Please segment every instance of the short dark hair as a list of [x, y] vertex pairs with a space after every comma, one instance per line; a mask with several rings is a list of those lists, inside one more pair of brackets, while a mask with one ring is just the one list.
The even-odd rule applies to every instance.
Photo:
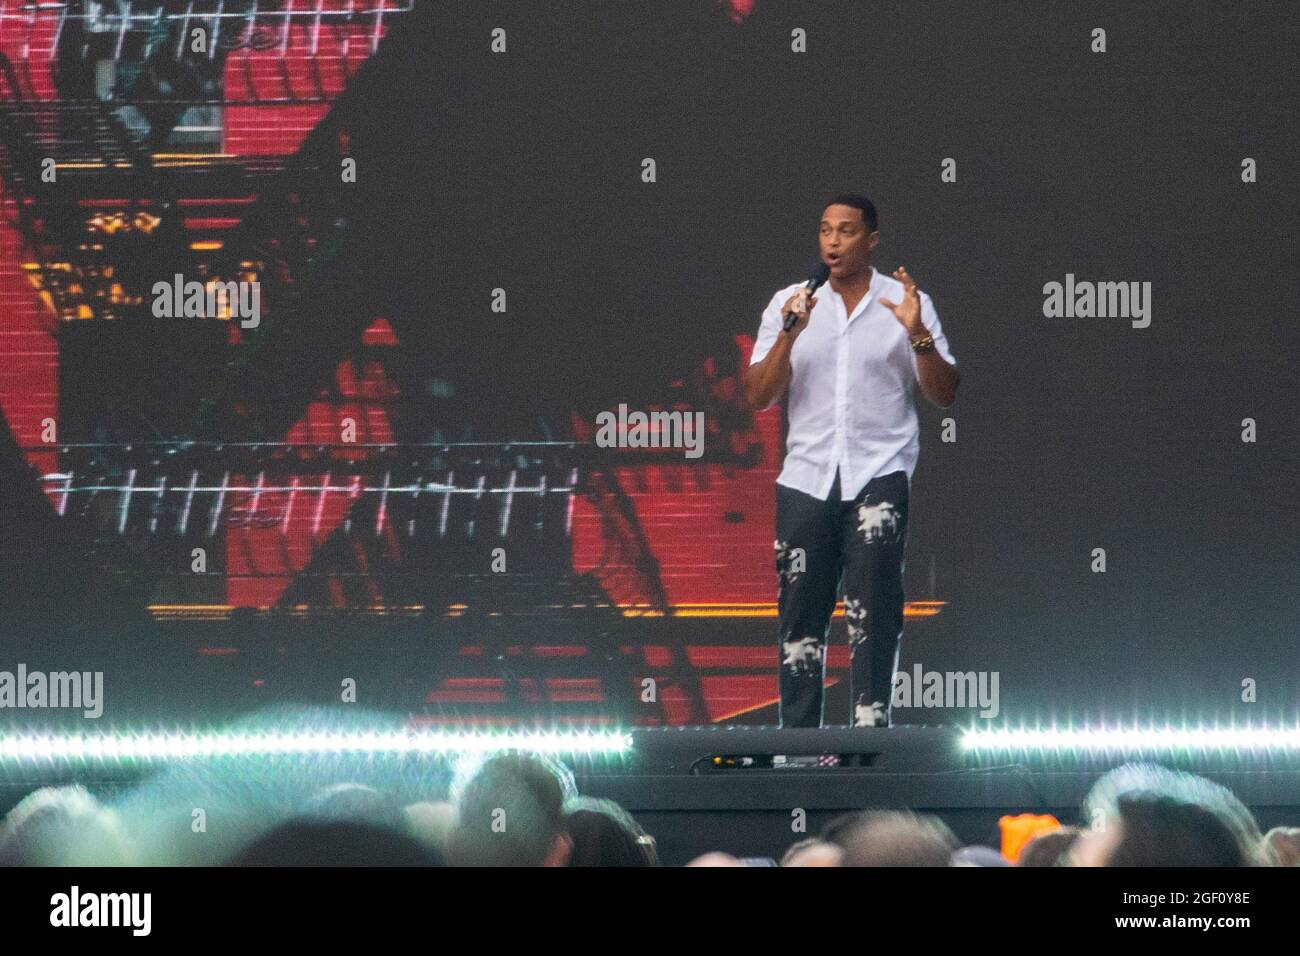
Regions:
[[387, 828], [353, 820], [322, 820], [300, 819], [283, 823], [244, 849], [234, 862], [234, 866], [245, 867], [322, 866], [327, 867], [354, 866], [441, 866], [441, 858], [424, 850], [411, 838]]
[[566, 802], [566, 828], [574, 846], [568, 864], [572, 867], [611, 866], [633, 866], [640, 867], [657, 865], [657, 854], [653, 840], [639, 824], [620, 806], [612, 801], [580, 797]]
[[[555, 840], [565, 832], [564, 801], [574, 795], [572, 774], [558, 761], [539, 755], [513, 753], [495, 756], [485, 762], [460, 790], [457, 801], [458, 822], [451, 835], [451, 856], [458, 865], [487, 866], [540, 866], [544, 864]], [[508, 826], [500, 832], [493, 827], [498, 817]]]
[[1118, 810], [1122, 825], [1122, 838], [1107, 863], [1111, 867], [1133, 866], [1150, 867], [1174, 866], [1185, 867], [1239, 867], [1251, 865], [1251, 861], [1230, 827], [1213, 809], [1158, 794], [1129, 794], [1118, 798]]
[[870, 199], [863, 195], [854, 193], [841, 193], [831, 198], [824, 204], [823, 209], [833, 205], [845, 205], [857, 208], [862, 212], [863, 219], [867, 227], [868, 232], [877, 232], [878, 219], [876, 207]]
[[[1086, 819], [1113, 819], [1115, 815], [1124, 816], [1118, 801], [1126, 797], [1147, 799], [1164, 798], [1174, 803], [1199, 807], [1209, 812], [1231, 831], [1249, 865], [1256, 865], [1261, 851], [1263, 838], [1249, 809], [1228, 789], [1214, 782], [1187, 772], [1171, 770], [1156, 764], [1132, 763], [1110, 770], [1095, 783], [1084, 800], [1082, 816]], [[1157, 816], [1164, 822], [1179, 815], [1162, 806], [1153, 811], [1141, 806], [1131, 810], [1135, 819]], [[1184, 818], [1177, 824], [1193, 830], [1200, 822], [1188, 823]]]

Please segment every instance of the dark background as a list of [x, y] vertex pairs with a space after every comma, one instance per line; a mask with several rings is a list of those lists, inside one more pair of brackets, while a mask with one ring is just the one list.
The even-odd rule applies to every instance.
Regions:
[[[1003, 717], [1031, 722], [1111, 713], [1198, 722], [1294, 714], [1298, 587], [1296, 309], [1297, 7], [1283, 3], [774, 3], [764, 0], [738, 25], [720, 3], [690, 2], [431, 5], [397, 43], [407, 43], [411, 97], [385, 117], [392, 141], [374, 148], [410, 160], [370, 166], [383, 180], [374, 251], [404, 322], [427, 315], [429, 366], [475, 366], [461, 394], [480, 411], [500, 410], [501, 438], [518, 437], [518, 410], [556, 412], [638, 400], [756, 329], [763, 305], [816, 262], [816, 224], [825, 199], [842, 189], [868, 193], [880, 208], [879, 270], [905, 264], [934, 300], [963, 376], [958, 404], [946, 413], [923, 404], [909, 555], [935, 555], [939, 596], [949, 602], [939, 626], [906, 646], [903, 666], [1000, 671]], [[1077, 279], [1152, 282], [1153, 324], [1135, 330], [1127, 319], [1044, 319], [1043, 284]], [[908, 595], [928, 591], [928, 564], [909, 561]], [[506, 28], [509, 53], [489, 53], [491, 28]], [[1259, 681], [1259, 704], [1240, 704], [1241, 680]], [[942, 416], [957, 419], [957, 444], [939, 443]], [[807, 29], [808, 53], [790, 53], [791, 28]], [[509, 312], [489, 311], [490, 291], [507, 288]], [[1090, 52], [1092, 27], [1106, 29], [1108, 53]], [[1258, 443], [1240, 442], [1244, 417], [1258, 421]], [[1242, 158], [1258, 161], [1258, 183], [1241, 182]], [[1107, 573], [1090, 572], [1092, 548], [1106, 548]], [[957, 159], [958, 182], [940, 182], [943, 158]], [[642, 158], [656, 159], [658, 182], [640, 182]]]

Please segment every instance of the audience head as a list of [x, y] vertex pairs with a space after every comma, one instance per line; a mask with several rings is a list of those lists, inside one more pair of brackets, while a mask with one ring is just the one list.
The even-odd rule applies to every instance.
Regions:
[[956, 867], [1006, 867], [1012, 864], [998, 851], [991, 847], [980, 845], [974, 845], [957, 849], [950, 858], [950, 865]]
[[288, 822], [274, 829], [245, 850], [235, 862], [235, 866], [416, 866], [439, 865], [441, 861], [411, 838], [390, 828], [349, 820], [300, 819]]
[[784, 867], [837, 867], [841, 865], [843, 851], [834, 844], [814, 838], [809, 838], [792, 845], [785, 853], [779, 864]]
[[428, 851], [436, 853], [441, 856], [445, 855], [456, 823], [456, 809], [450, 802], [418, 802], [406, 806], [403, 811], [406, 821], [406, 832]]
[[1093, 824], [1073, 845], [1069, 858], [1077, 866], [1254, 866], [1268, 862], [1267, 852], [1257, 826], [1249, 811], [1230, 791], [1204, 778], [1148, 764], [1133, 764], [1108, 772], [1094, 786], [1083, 804], [1084, 816]]
[[1274, 827], [1264, 836], [1264, 843], [1271, 857], [1270, 863], [1279, 866], [1300, 866], [1300, 827]]
[[11, 810], [0, 827], [0, 866], [109, 866], [128, 865], [133, 861], [116, 814], [103, 806], [82, 786], [43, 787], [28, 795]]
[[568, 866], [653, 866], [657, 864], [657, 854], [654, 841], [626, 811], [612, 801], [580, 797], [569, 801], [566, 807], [566, 828], [573, 845]]
[[695, 858], [686, 864], [687, 867], [713, 868], [720, 867], [724, 868], [745, 867], [744, 863], [739, 859], [729, 854], [715, 851], [704, 854]]
[[465, 783], [454, 786], [458, 817], [448, 845], [453, 862], [462, 865], [493, 866], [565, 866], [573, 846], [565, 826], [564, 803], [576, 795], [571, 774], [558, 762], [531, 754], [507, 754], [489, 758]]
[[1069, 826], [1037, 834], [1028, 841], [1021, 850], [1016, 865], [1020, 867], [1052, 867], [1060, 865], [1068, 865], [1070, 849], [1082, 832], [1079, 827]]
[[1213, 811], [1201, 805], [1151, 793], [1137, 793], [1119, 797], [1113, 817], [1095, 831], [1082, 836], [1071, 851], [1075, 865], [1118, 867], [1232, 867], [1249, 865], [1250, 860], [1230, 827]]
[[307, 801], [303, 816], [317, 822], [353, 822], [386, 828], [398, 832], [405, 831], [407, 823], [402, 807], [393, 797], [373, 787], [355, 783], [338, 783], [319, 790]]
[[830, 823], [822, 834], [822, 839], [840, 848], [843, 854], [840, 865], [850, 867], [895, 866], [948, 866], [953, 853], [958, 847], [958, 842], [947, 825], [937, 818], [900, 811], [865, 811], [838, 818]]

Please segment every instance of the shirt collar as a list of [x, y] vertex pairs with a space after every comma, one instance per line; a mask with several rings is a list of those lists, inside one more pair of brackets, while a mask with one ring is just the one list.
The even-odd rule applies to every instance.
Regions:
[[[871, 278], [868, 290], [861, 301], [855, 309], [855, 313], [860, 314], [868, 308], [879, 292], [881, 279], [880, 274], [873, 265], [871, 268]], [[829, 287], [831, 292], [842, 298], [839, 292]], [[853, 316], [847, 316], [851, 320]]]

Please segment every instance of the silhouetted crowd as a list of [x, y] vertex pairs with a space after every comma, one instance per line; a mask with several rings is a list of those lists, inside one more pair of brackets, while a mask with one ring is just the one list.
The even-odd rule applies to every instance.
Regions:
[[[572, 774], [558, 761], [532, 755], [504, 754], [486, 760], [453, 784], [449, 801], [403, 803], [376, 787], [357, 783], [334, 784], [311, 793], [296, 809], [273, 820], [248, 821], [228, 800], [223, 820], [201, 819], [198, 807], [184, 815], [184, 802], [170, 804], [171, 826], [159, 820], [159, 807], [112, 806], [79, 786], [46, 787], [28, 795], [8, 813], [0, 830], [0, 865], [151, 865], [184, 862], [215, 862], [238, 866], [659, 866], [655, 840], [617, 803], [577, 795]], [[1130, 764], [1099, 777], [1079, 811], [1085, 826], [1040, 825], [1010, 854], [984, 845], [963, 846], [938, 817], [890, 810], [864, 810], [836, 817], [816, 835], [794, 841], [779, 859], [740, 859], [723, 852], [703, 852], [689, 866], [1194, 866], [1300, 866], [1300, 828], [1278, 827], [1263, 835], [1250, 811], [1228, 790], [1204, 778], [1150, 764]], [[223, 825], [239, 836], [214, 844], [207, 860], [178, 851], [174, 845]], [[256, 788], [256, 781], [231, 786]]]

